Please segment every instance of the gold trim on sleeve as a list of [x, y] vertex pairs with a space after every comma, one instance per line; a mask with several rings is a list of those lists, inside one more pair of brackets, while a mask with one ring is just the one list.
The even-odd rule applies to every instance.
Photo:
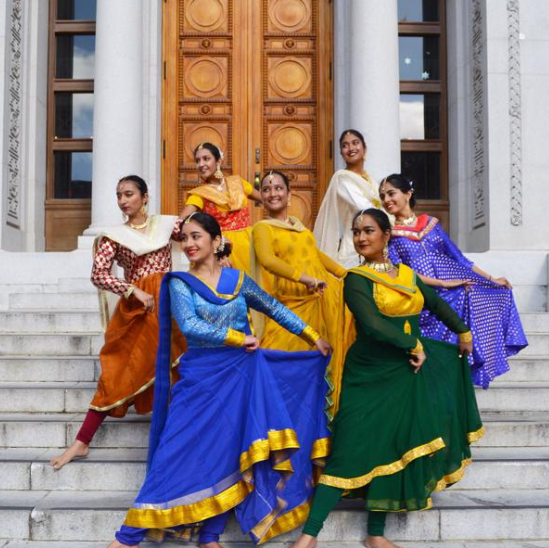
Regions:
[[472, 342], [473, 340], [472, 334], [471, 331], [466, 331], [468, 332], [460, 333], [458, 335], [459, 342], [464, 343]]
[[311, 326], [307, 325], [300, 334], [299, 337], [306, 342], [312, 346], [316, 343], [320, 336]]
[[246, 336], [246, 333], [238, 331], [228, 327], [226, 337], [224, 343], [225, 345], [235, 347], [243, 347]]
[[411, 462], [416, 459], [434, 453], [446, 446], [442, 438], [436, 438], [430, 442], [412, 449], [407, 452], [398, 460], [389, 464], [377, 466], [368, 473], [358, 477], [350, 478], [345, 478], [323, 474], [318, 483], [338, 488], [347, 489], [357, 489], [366, 485], [377, 477], [391, 475], [401, 471]]

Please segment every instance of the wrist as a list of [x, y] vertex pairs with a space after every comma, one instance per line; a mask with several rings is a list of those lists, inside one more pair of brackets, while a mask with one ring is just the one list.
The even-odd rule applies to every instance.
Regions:
[[458, 335], [458, 339], [460, 343], [465, 343], [472, 342], [473, 339], [471, 331], [470, 330], [468, 331], [463, 333], [459, 333]]
[[228, 328], [224, 343], [225, 345], [235, 347], [243, 347], [246, 337], [246, 333], [242, 332]]
[[299, 335], [301, 339], [310, 344], [311, 346], [315, 344], [320, 337], [320, 336], [311, 326], [307, 325], [303, 330], [300, 335]]
[[417, 338], [417, 343], [415, 347], [411, 350], [410, 349], [410, 354], [414, 355], [418, 355], [422, 353], [423, 351], [423, 346], [420, 340], [418, 339]]
[[129, 299], [133, 293], [134, 293], [137, 288], [133, 285], [130, 285], [123, 295], [123, 296], [125, 299]]

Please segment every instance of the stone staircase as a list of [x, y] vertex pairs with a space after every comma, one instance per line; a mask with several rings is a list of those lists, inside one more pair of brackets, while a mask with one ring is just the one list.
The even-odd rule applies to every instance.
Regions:
[[[97, 435], [89, 459], [74, 462], [57, 473], [48, 464], [49, 459], [74, 438], [95, 388], [99, 367], [97, 355], [102, 343], [96, 293], [86, 279], [60, 279], [57, 284], [0, 286], [0, 548], [97, 548], [107, 546], [143, 480], [148, 439], [148, 418], [130, 414], [123, 421], [107, 420]], [[435, 510], [407, 515], [401, 514], [389, 517], [387, 534], [407, 548], [549, 548], [549, 314], [523, 314], [531, 346], [512, 362], [512, 370], [487, 391], [477, 391], [487, 434], [474, 450], [475, 461], [460, 484], [435, 496]], [[365, 514], [357, 504], [344, 503], [330, 516], [318, 546], [358, 548], [365, 533]], [[225, 543], [233, 547], [250, 545], [232, 522]], [[294, 533], [270, 544], [280, 548], [295, 537]]]

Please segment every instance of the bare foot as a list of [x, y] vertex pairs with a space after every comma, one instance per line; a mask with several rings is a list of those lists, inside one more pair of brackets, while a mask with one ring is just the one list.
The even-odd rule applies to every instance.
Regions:
[[75, 440], [62, 454], [58, 456], [53, 458], [50, 463], [55, 470], [60, 470], [64, 466], [76, 458], [84, 458], [88, 455], [89, 451], [89, 446], [78, 440]]
[[305, 534], [301, 534], [300, 536], [294, 544], [292, 544], [290, 548], [315, 548], [317, 544], [317, 540], [315, 537]]
[[133, 545], [131, 546], [123, 544], [116, 540], [115, 540], [106, 548], [138, 548], [138, 545]]
[[373, 536], [367, 535], [364, 544], [366, 548], [402, 548], [395, 544], [383, 536]]
[[198, 546], [200, 546], [200, 548], [223, 548], [223, 547], [220, 543], [216, 542], [211, 542], [209, 543], [202, 543]]

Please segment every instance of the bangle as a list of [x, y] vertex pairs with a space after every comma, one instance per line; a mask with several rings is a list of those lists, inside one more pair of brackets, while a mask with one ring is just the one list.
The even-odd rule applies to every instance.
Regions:
[[314, 284], [315, 282], [314, 288], [316, 289], [318, 286], [318, 279], [314, 278]]
[[458, 338], [460, 343], [465, 343], [472, 342], [473, 340], [472, 334], [470, 330], [469, 331], [462, 333], [458, 334]]
[[135, 290], [137, 288], [131, 284], [130, 286], [123, 295], [123, 296], [125, 299], [129, 299]]

